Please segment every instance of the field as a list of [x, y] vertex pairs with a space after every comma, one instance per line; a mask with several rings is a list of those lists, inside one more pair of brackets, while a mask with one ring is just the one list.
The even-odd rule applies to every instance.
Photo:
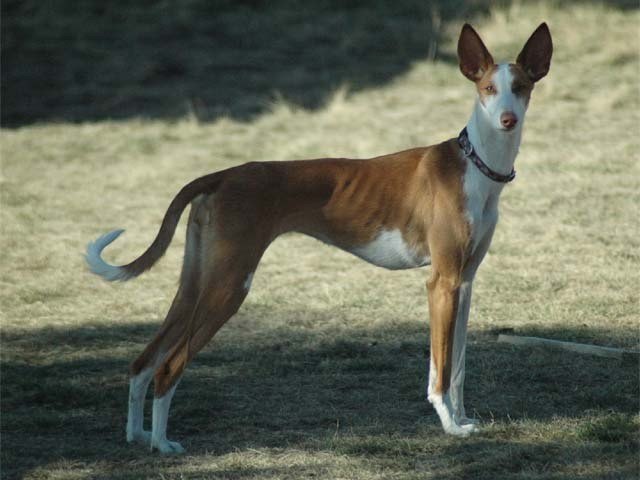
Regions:
[[[640, 237], [639, 233], [640, 173], [639, 11], [634, 2], [468, 2], [337, 2], [310, 2], [309, 12], [283, 0], [268, 8], [260, 1], [228, 2], [182, 2], [115, 2], [112, 10], [96, 2], [59, 2], [63, 11], [53, 11], [48, 2], [3, 2], [1, 228], [1, 477], [8, 479], [300, 479], [637, 479], [640, 473], [639, 363], [496, 343], [498, 331], [634, 349], [640, 348]], [[168, 435], [188, 448], [185, 456], [165, 457], [125, 442], [128, 363], [139, 353], [164, 317], [176, 288], [184, 244], [184, 225], [180, 226], [168, 253], [150, 272], [127, 284], [109, 284], [86, 272], [82, 257], [86, 243], [107, 230], [122, 227], [127, 231], [104, 255], [114, 263], [126, 263], [142, 252], [154, 237], [168, 203], [183, 184], [202, 174], [248, 161], [332, 156], [367, 157], [436, 142], [457, 135], [471, 112], [474, 88], [459, 72], [455, 59], [455, 43], [462, 21], [472, 21], [497, 59], [513, 59], [532, 30], [546, 19], [556, 44], [550, 73], [534, 90], [517, 164], [518, 179], [503, 192], [499, 228], [474, 286], [467, 358], [467, 410], [482, 421], [482, 432], [464, 440], [445, 436], [425, 396], [429, 328], [425, 284], [429, 269], [387, 272], [304, 236], [282, 236], [268, 249], [244, 306], [191, 364], [174, 398]]]

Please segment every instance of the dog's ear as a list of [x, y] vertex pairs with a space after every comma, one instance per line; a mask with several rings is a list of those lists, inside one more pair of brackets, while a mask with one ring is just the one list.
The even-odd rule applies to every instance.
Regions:
[[485, 72], [494, 64], [494, 60], [478, 34], [469, 24], [464, 24], [458, 42], [458, 56], [460, 69], [464, 76], [475, 82], [481, 79]]
[[545, 76], [549, 71], [553, 48], [551, 35], [547, 24], [543, 22], [533, 33], [524, 46], [517, 58], [516, 63], [520, 65], [532, 81], [536, 82]]

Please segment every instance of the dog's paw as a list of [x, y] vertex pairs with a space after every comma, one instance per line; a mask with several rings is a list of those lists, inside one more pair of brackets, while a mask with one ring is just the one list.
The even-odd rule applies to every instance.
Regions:
[[480, 420], [474, 419], [464, 416], [459, 419], [459, 423], [461, 426], [472, 425], [477, 426], [480, 424]]
[[132, 433], [127, 432], [127, 443], [136, 443], [144, 445], [150, 445], [151, 439], [151, 432], [143, 430], [138, 432]]
[[185, 452], [185, 450], [180, 443], [171, 441], [166, 439], [159, 441], [151, 440], [151, 449], [152, 451], [157, 449], [160, 453], [165, 454], [181, 454]]
[[464, 436], [480, 432], [480, 428], [477, 421], [470, 419], [466, 419], [468, 420], [475, 423], [471, 423], [461, 424], [460, 427], [464, 432]]
[[475, 424], [452, 424], [444, 428], [446, 433], [455, 436], [462, 437], [466, 437], [474, 433], [479, 432], [479, 427]]

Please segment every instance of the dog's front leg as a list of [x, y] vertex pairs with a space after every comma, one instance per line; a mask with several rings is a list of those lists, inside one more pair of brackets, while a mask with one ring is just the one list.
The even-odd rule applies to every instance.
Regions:
[[465, 436], [475, 430], [475, 426], [471, 424], [461, 425], [458, 420], [452, 399], [451, 390], [451, 377], [453, 365], [453, 352], [455, 332], [455, 326], [459, 303], [460, 291], [460, 280], [455, 276], [446, 276], [434, 269], [433, 275], [427, 286], [429, 303], [431, 331], [431, 360], [428, 399], [432, 403], [438, 414], [445, 432], [454, 435]]
[[451, 384], [451, 398], [456, 420], [460, 425], [477, 424], [477, 420], [471, 419], [466, 416], [463, 397], [465, 374], [467, 325], [469, 316], [472, 287], [472, 281], [468, 280], [463, 282], [459, 290], [459, 302], [455, 325], [455, 329], [453, 347], [453, 354]]
[[482, 239], [478, 244], [468, 261], [463, 273], [463, 280], [460, 288], [458, 309], [457, 313], [454, 338], [451, 387], [452, 404], [458, 423], [462, 425], [469, 424], [479, 424], [477, 420], [468, 418], [465, 411], [463, 394], [465, 375], [467, 329], [472, 295], [472, 285], [476, 272], [488, 249], [494, 232], [497, 216], [493, 216], [490, 226]]

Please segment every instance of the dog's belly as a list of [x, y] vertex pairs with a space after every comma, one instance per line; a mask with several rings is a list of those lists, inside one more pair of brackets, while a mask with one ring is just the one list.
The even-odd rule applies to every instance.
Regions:
[[389, 269], [406, 269], [419, 267], [431, 264], [429, 255], [425, 255], [411, 248], [404, 240], [399, 230], [383, 230], [370, 242], [366, 244], [345, 248], [344, 249], [372, 264]]

